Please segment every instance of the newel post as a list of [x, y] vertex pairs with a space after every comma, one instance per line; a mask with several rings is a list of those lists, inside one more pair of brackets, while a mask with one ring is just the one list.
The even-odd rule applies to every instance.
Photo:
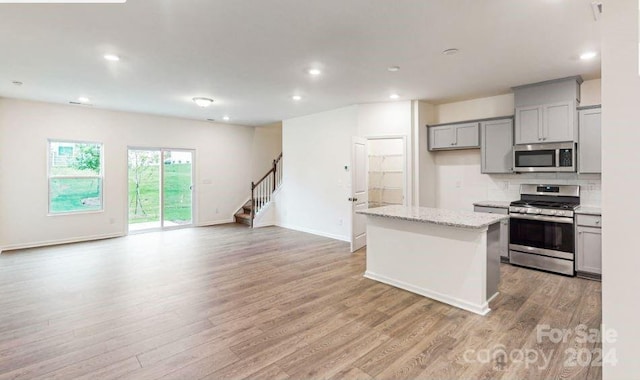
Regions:
[[255, 200], [254, 193], [255, 185], [253, 181], [251, 183], [251, 207], [250, 220], [251, 228], [253, 228], [253, 224], [255, 211], [254, 212], [255, 206]]
[[273, 160], [273, 187], [272, 191], [275, 191], [276, 187], [277, 169], [277, 160]]

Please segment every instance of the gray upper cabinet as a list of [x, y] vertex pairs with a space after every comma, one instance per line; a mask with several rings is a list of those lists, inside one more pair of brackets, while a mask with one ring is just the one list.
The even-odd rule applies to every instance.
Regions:
[[429, 127], [429, 149], [450, 149], [453, 147], [455, 140], [454, 130], [453, 126], [443, 126], [439, 127]]
[[579, 173], [601, 173], [601, 111], [600, 107], [594, 108], [589, 107], [584, 109], [579, 110], [579, 119], [578, 170]]
[[478, 123], [470, 123], [466, 124], [458, 125], [455, 128], [455, 132], [456, 138], [454, 146], [459, 147], [479, 147], [479, 136]]
[[481, 122], [481, 172], [489, 174], [494, 173], [512, 173], [513, 169], [512, 165], [513, 159], [513, 118], [506, 118], [508, 119], [494, 120]]
[[515, 144], [525, 144], [576, 141], [578, 137], [576, 108], [580, 101], [580, 85], [583, 81], [579, 76], [523, 86], [514, 88], [515, 114]]
[[548, 104], [543, 106], [543, 130], [542, 137], [544, 142], [559, 142], [574, 141], [576, 137], [575, 134], [575, 112], [575, 103], [569, 102], [562, 102], [560, 103]]
[[456, 149], [477, 148], [480, 146], [479, 139], [479, 123], [477, 122], [470, 123], [450, 124], [438, 126], [432, 126], [428, 127], [429, 133], [429, 150], [443, 150]]
[[516, 122], [515, 133], [515, 144], [524, 144], [541, 142], [542, 121], [543, 117], [542, 116], [543, 110], [541, 106], [530, 106], [526, 107], [522, 107], [516, 108], [516, 114], [515, 118]]

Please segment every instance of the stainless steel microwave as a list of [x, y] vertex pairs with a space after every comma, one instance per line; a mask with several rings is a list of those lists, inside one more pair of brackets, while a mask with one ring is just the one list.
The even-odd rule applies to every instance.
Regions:
[[576, 172], [576, 144], [572, 142], [565, 143], [543, 144], [517, 145], [514, 146], [513, 154], [514, 172]]

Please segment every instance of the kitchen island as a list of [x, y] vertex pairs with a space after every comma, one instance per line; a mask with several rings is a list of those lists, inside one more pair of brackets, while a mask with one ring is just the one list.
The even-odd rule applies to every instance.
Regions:
[[367, 217], [367, 252], [365, 277], [416, 293], [484, 316], [490, 311], [489, 301], [497, 295], [500, 276], [499, 261], [500, 221], [509, 217], [505, 215], [417, 207], [388, 206], [357, 211]]

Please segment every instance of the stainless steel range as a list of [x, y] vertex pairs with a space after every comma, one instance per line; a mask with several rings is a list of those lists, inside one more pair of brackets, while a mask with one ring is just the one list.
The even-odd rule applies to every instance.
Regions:
[[568, 185], [539, 185], [523, 184], [520, 189], [521, 199], [510, 204], [510, 229], [509, 260], [512, 264], [539, 269], [571, 276], [575, 275], [574, 263], [575, 253], [575, 240], [574, 211], [580, 204], [580, 186]]

